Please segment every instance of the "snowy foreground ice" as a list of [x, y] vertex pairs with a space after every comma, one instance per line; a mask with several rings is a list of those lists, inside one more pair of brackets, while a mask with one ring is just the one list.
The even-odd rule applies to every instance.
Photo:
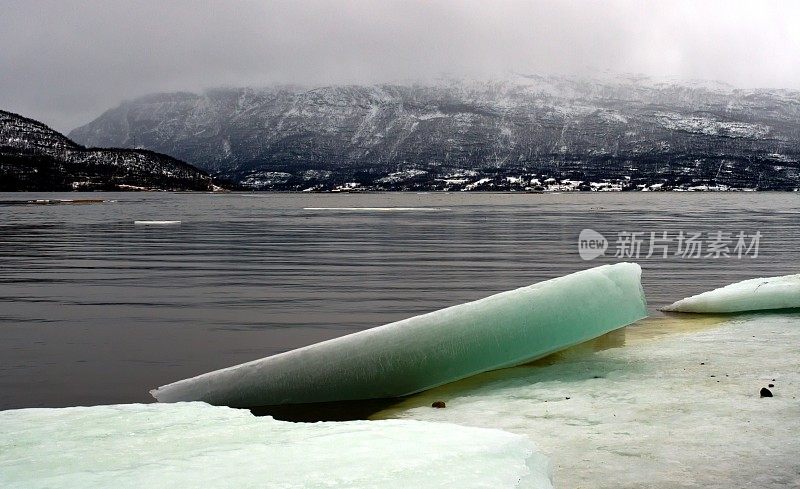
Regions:
[[594, 268], [419, 316], [173, 383], [150, 391], [161, 402], [201, 400], [215, 405], [254, 406], [395, 397], [410, 394], [490, 370], [522, 364], [622, 327], [646, 316], [646, 304], [640, 281], [641, 268], [635, 263], [618, 263]]
[[124, 405], [52, 409], [25, 409], [0, 412], [0, 488], [141, 488], [145, 487], [272, 488], [488, 488], [551, 488], [547, 461], [527, 438], [497, 430], [468, 428], [441, 423], [395, 421], [300, 424], [253, 417], [248, 411], [197, 403], [183, 403], [168, 405]]
[[664, 311], [703, 313], [729, 313], [747, 311], [792, 308], [800, 308], [800, 274], [775, 277], [758, 278], [747, 280], [683, 299], [663, 308]]
[[[529, 436], [551, 459], [554, 467], [553, 483], [557, 488], [771, 488], [800, 487], [800, 314], [765, 313], [707, 320], [707, 315], [695, 320], [700, 326], [685, 326], [685, 330], [708, 329], [642, 338], [642, 333], [655, 328], [650, 320], [611, 334], [613, 347], [597, 352], [566, 353], [554, 363], [547, 362], [489, 373], [415, 396], [375, 418], [397, 418], [452, 422], [468, 426], [491, 427]], [[429, 409], [431, 400], [446, 400], [447, 409]], [[774, 397], [760, 397], [760, 389], [769, 386]]]

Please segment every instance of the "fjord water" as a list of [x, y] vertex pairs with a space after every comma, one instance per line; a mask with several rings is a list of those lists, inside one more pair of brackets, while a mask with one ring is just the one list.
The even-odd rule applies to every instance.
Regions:
[[[677, 299], [747, 278], [796, 273], [800, 262], [796, 252], [800, 229], [797, 193], [749, 193], [399, 194], [183, 194], [161, 193], [0, 194], [0, 409], [37, 406], [60, 406], [152, 401], [147, 389], [188, 377], [606, 263], [613, 263], [618, 232], [649, 232], [761, 233], [758, 257], [686, 258], [672, 255], [678, 245], [673, 241], [667, 259], [658, 253], [647, 259], [646, 241], [639, 258], [626, 256], [623, 260], [640, 262], [651, 313]], [[583, 228], [592, 228], [610, 239], [607, 254], [587, 262], [578, 255], [578, 235]], [[44, 205], [21, 203], [37, 199], [84, 199], [105, 199], [105, 203]], [[136, 226], [136, 220], [181, 221], [179, 225]], [[648, 328], [646, 322], [631, 328]]]

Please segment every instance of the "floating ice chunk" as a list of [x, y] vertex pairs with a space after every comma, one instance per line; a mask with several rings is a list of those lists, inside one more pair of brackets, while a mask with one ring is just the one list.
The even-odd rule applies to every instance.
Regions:
[[176, 225], [181, 224], [181, 220], [137, 220], [133, 222], [136, 225]]
[[415, 211], [424, 212], [450, 211], [450, 208], [432, 207], [305, 207], [304, 210], [315, 211], [360, 211], [367, 212], [371, 211], [382, 212], [391, 212], [395, 211], [406, 212], [411, 212]]
[[184, 403], [169, 405], [126, 405], [52, 409], [25, 409], [0, 412], [0, 486], [34, 488], [58, 487], [89, 488], [193, 487], [232, 488], [401, 488], [424, 487], [505, 488], [552, 488], [549, 477], [549, 462], [526, 437], [496, 430], [414, 421], [362, 421], [338, 423], [290, 423], [252, 416], [248, 411], [197, 403]]
[[792, 308], [800, 308], [800, 274], [775, 277], [750, 279], [683, 299], [663, 308], [662, 311], [668, 311], [702, 313], [729, 313], [747, 311]]
[[253, 406], [396, 397], [414, 393], [489, 370], [518, 365], [588, 340], [633, 322], [646, 316], [646, 304], [640, 282], [641, 268], [633, 262], [598, 267], [397, 322], [176, 382], [151, 391], [155, 398], [163, 402], [202, 400], [214, 405]]

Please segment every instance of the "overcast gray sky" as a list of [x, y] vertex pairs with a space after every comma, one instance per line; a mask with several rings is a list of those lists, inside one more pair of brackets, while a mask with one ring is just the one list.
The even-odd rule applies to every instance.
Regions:
[[452, 0], [358, 1], [310, 0], [271, 1], [105, 0], [2, 0], [0, 19], [0, 108], [21, 113], [66, 131], [87, 122], [123, 100], [157, 91], [194, 90], [223, 85], [264, 85], [277, 82], [307, 83], [374, 82], [434, 77], [444, 73], [472, 76], [503, 76], [506, 72], [588, 74], [597, 69], [650, 75], [719, 80], [743, 87], [800, 87], [800, 1], [680, 1], [588, 1], [549, 0], [533, 1]]

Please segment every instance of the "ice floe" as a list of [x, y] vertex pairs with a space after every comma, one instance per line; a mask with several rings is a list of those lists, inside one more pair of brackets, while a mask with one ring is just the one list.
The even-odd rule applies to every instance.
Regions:
[[[379, 419], [394, 418], [450, 422], [469, 426], [497, 428], [529, 436], [552, 461], [554, 469], [553, 480], [555, 487], [609, 489], [632, 488], [776, 488], [800, 486], [800, 376], [797, 366], [800, 362], [800, 313], [739, 316], [711, 325], [704, 316], [697, 319], [706, 330], [643, 339], [630, 332], [646, 327], [637, 325], [609, 334], [616, 337], [608, 349], [596, 352], [578, 352], [550, 362], [492, 372], [420, 394], [375, 417]], [[431, 409], [432, 400], [446, 401], [447, 409]], [[759, 393], [761, 388], [769, 388], [774, 397], [762, 398]]]
[[497, 430], [468, 428], [449, 424], [408, 421], [362, 421], [338, 423], [290, 423], [252, 416], [248, 411], [197, 403], [126, 405], [50, 409], [25, 409], [0, 412], [0, 486], [11, 488], [141, 488], [145, 487], [222, 488], [456, 488], [551, 488], [548, 462], [527, 438]]

